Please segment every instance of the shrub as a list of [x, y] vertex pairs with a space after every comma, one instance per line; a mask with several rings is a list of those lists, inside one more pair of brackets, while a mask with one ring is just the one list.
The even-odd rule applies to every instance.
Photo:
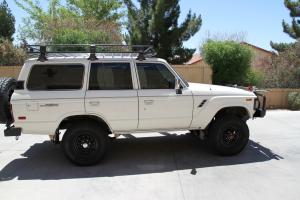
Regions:
[[0, 66], [8, 66], [23, 65], [24, 62], [26, 58], [26, 53], [23, 49], [15, 47], [11, 41], [4, 39], [6, 40], [1, 40], [0, 38]]
[[251, 51], [248, 47], [244, 46], [237, 42], [231, 41], [215, 41], [209, 40], [204, 44], [202, 49], [205, 61], [211, 66], [213, 71], [213, 75], [212, 79], [214, 84], [226, 85], [229, 84], [236, 84], [240, 85], [245, 84], [245, 80], [247, 79], [247, 74], [249, 71], [251, 65], [251, 61], [252, 55]]
[[289, 107], [291, 110], [300, 110], [300, 92], [293, 92], [289, 93], [288, 97], [288, 101]]
[[263, 80], [264, 79], [263, 74], [262, 72], [255, 70], [251, 68], [250, 68], [247, 73], [244, 82], [245, 85], [257, 86], [260, 87]]

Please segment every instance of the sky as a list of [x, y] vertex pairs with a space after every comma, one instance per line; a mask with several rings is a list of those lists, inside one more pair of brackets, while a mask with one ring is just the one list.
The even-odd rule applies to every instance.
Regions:
[[[282, 29], [282, 21], [284, 18], [287, 22], [291, 21], [288, 10], [284, 7], [283, 0], [180, 0], [181, 14], [179, 21], [182, 22], [190, 9], [195, 13], [202, 16], [203, 24], [199, 32], [193, 36], [190, 40], [184, 43], [185, 47], [198, 49], [203, 41], [207, 38], [208, 32], [212, 35], [217, 34], [226, 34], [228, 35], [238, 33], [243, 33], [247, 42], [265, 49], [271, 50], [270, 41], [277, 42], [294, 42], [287, 34], [285, 34]], [[16, 19], [16, 25], [17, 33], [19, 27], [22, 23], [22, 19], [28, 15], [14, 3], [14, 0], [7, 0], [8, 5]], [[41, 4], [46, 7], [48, 0], [40, 0]]]

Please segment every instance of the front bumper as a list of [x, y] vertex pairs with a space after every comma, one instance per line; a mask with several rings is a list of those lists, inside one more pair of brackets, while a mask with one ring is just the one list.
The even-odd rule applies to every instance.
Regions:
[[255, 114], [254, 112], [253, 117], [259, 117], [263, 118], [266, 114], [266, 96], [260, 93], [255, 92], [255, 94], [257, 97], [254, 102], [254, 106]]

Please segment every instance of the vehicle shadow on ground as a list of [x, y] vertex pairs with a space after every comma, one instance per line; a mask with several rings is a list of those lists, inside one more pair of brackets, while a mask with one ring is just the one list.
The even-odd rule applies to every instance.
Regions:
[[189, 170], [192, 175], [197, 174], [197, 169], [201, 168], [242, 164], [268, 161], [274, 159], [284, 159], [267, 148], [251, 140], [245, 150], [237, 156], [227, 157], [223, 157], [215, 155], [209, 149], [207, 144], [199, 140], [194, 136], [190, 134], [180, 135], [165, 133], [161, 133], [161, 137], [136, 138], [133, 136], [115, 140], [111, 143], [109, 151], [102, 162], [97, 165], [88, 167], [82, 167], [76, 166], [68, 161], [64, 156], [59, 145], [54, 145], [50, 142], [37, 143], [32, 146], [23, 154], [24, 158], [20, 158], [12, 161], [3, 168], [0, 172], [0, 181], [8, 181], [16, 178], [20, 180], [30, 180], [34, 179], [49, 180], [100, 177], [110, 177], [128, 175], [132, 175], [169, 172], [177, 170]]

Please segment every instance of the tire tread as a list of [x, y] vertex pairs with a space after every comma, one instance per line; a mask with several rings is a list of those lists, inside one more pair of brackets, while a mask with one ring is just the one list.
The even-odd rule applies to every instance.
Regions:
[[[226, 156], [230, 156], [235, 155], [239, 153], [244, 149], [248, 142], [249, 138], [249, 130], [247, 125], [245, 121], [244, 121], [240, 118], [234, 115], [226, 115], [221, 118], [215, 120], [210, 126], [208, 132], [209, 130], [209, 135], [208, 135], [210, 146], [212, 147], [213, 151], [217, 153], [219, 155]], [[231, 148], [227, 148], [223, 147], [222, 146], [218, 138], [219, 137], [220, 137], [222, 126], [226, 125], [228, 123], [235, 123], [241, 129], [242, 135], [242, 141], [235, 146]]]
[[10, 102], [10, 94], [13, 89], [14, 91], [14, 89], [16, 85], [16, 80], [12, 78], [1, 77], [0, 80], [0, 123], [6, 123], [10, 120], [12, 119], [9, 106]]

